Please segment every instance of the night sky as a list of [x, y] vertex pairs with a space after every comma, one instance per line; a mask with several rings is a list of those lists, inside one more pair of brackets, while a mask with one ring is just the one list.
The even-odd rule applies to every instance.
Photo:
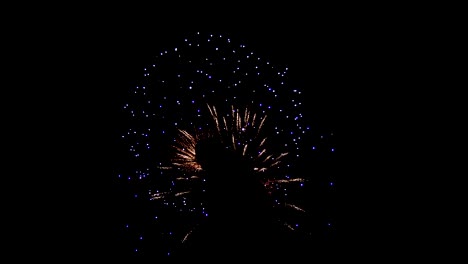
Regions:
[[[237, 80], [231, 73], [235, 61], [217, 68], [223, 58], [206, 54], [217, 51], [207, 46], [197, 63], [188, 64], [185, 55], [195, 59], [198, 51], [186, 51], [185, 38], [192, 40], [197, 31], [169, 30], [170, 20], [154, 20], [113, 23], [99, 15], [99, 20], [81, 16], [62, 29], [60, 19], [32, 25], [24, 31], [15, 31], [26, 38], [10, 38], [21, 41], [21, 52], [7, 52], [14, 56], [15, 86], [27, 81], [30, 90], [15, 89], [32, 109], [18, 119], [29, 125], [18, 141], [33, 151], [20, 153], [34, 159], [33, 163], [14, 167], [22, 174], [23, 167], [30, 170], [32, 188], [18, 191], [20, 198], [28, 203], [29, 207], [12, 206], [23, 211], [19, 228], [14, 230], [12, 239], [23, 251], [15, 255], [61, 259], [106, 261], [121, 260], [162, 263], [183, 251], [177, 242], [189, 228], [183, 217], [171, 214], [185, 202], [172, 200], [150, 200], [158, 189], [173, 192], [171, 179], [160, 184], [161, 177], [187, 175], [167, 172], [160, 166], [169, 159], [176, 128], [187, 129], [209, 120], [206, 107], [199, 120], [196, 113], [206, 93], [215, 90], [210, 100], [218, 107], [238, 102], [253, 101], [257, 112], [268, 114], [267, 121], [279, 122], [277, 128], [268, 124], [266, 132], [281, 135], [265, 145], [276, 155], [284, 150], [295, 154], [286, 158], [278, 173], [272, 170], [270, 175], [274, 180], [286, 177], [306, 179], [287, 189], [280, 189], [278, 195], [287, 193], [293, 203], [304, 207], [306, 214], [278, 214], [280, 219], [289, 221], [299, 233], [281, 240], [283, 234], [255, 235], [256, 241], [280, 240], [277, 247], [285, 246], [284, 256], [301, 256], [307, 261], [353, 255], [372, 257], [369, 253], [380, 251], [383, 258], [400, 251], [411, 252], [419, 235], [411, 230], [420, 223], [410, 219], [418, 205], [401, 199], [408, 214], [403, 215], [393, 201], [404, 196], [397, 188], [403, 186], [412, 194], [423, 187], [407, 188], [408, 170], [398, 165], [414, 164], [416, 147], [411, 141], [420, 136], [410, 131], [421, 116], [430, 118], [421, 107], [412, 112], [414, 102], [437, 103], [420, 97], [429, 91], [420, 81], [431, 82], [433, 37], [418, 38], [427, 32], [424, 19], [410, 24], [392, 12], [386, 16], [357, 7], [353, 10], [334, 8], [320, 15], [322, 10], [304, 11], [300, 18], [283, 24], [285, 17], [271, 16], [262, 24], [247, 24], [243, 30], [200, 31], [205, 42], [209, 35], [229, 37], [246, 60], [247, 51], [254, 52], [249, 59], [261, 57], [261, 79], [252, 78], [252, 68], [248, 69], [249, 84], [259, 84], [254, 95], [249, 85], [228, 93], [221, 92], [225, 81], [233, 90]], [[183, 55], [183, 70], [171, 64], [178, 55]], [[152, 122], [151, 140], [146, 142], [144, 132]], [[201, 247], [202, 257], [215, 257], [209, 249]], [[239, 73], [257, 64], [242, 62]], [[195, 205], [195, 221], [205, 210]], [[266, 61], [276, 68], [270, 71], [265, 68]], [[225, 43], [219, 46], [223, 53], [229, 50]], [[238, 176], [235, 171], [246, 167], [240, 166], [227, 175]], [[142, 96], [143, 86], [148, 87], [148, 95]], [[230, 213], [242, 215], [242, 207]], [[24, 187], [24, 177], [15, 177]], [[156, 215], [164, 224], [154, 223]], [[420, 233], [430, 237], [425, 228]], [[193, 79], [193, 92], [188, 91]], [[149, 142], [151, 151], [144, 150]], [[263, 257], [273, 257], [263, 251]], [[277, 76], [269, 78], [276, 70]]]
[[[340, 48], [339, 37], [332, 38], [323, 32], [311, 32], [317, 39], [290, 33], [246, 32], [158, 32], [135, 36], [135, 42], [121, 47], [115, 58], [115, 76], [110, 76], [116, 84], [114, 132], [112, 136], [114, 140], [111, 184], [114, 219], [113, 228], [113, 244], [116, 254], [131, 258], [146, 259], [180, 257], [180, 240], [189, 229], [186, 224], [202, 221], [196, 217], [197, 206], [187, 210], [191, 212], [190, 221], [166, 208], [171, 206], [155, 205], [155, 201], [148, 202], [152, 194], [165, 188], [164, 181], [154, 177], [168, 178], [156, 165], [167, 161], [167, 148], [172, 137], [156, 135], [168, 133], [182, 123], [196, 121], [195, 111], [203, 109], [202, 99], [221, 106], [228, 103], [243, 104], [247, 102], [262, 106], [257, 111], [269, 110], [280, 128], [270, 133], [288, 134], [287, 138], [279, 136], [278, 143], [284, 138], [290, 145], [286, 149], [293, 154], [286, 159], [286, 169], [279, 169], [274, 177], [301, 177], [300, 188], [294, 187], [286, 192], [305, 208], [307, 213], [283, 212], [281, 217], [292, 219], [294, 229], [305, 237], [293, 242], [298, 252], [290, 250], [286, 255], [298, 255], [313, 258], [321, 255], [332, 254], [334, 243], [339, 232], [339, 222], [336, 215], [336, 194], [339, 183], [336, 161], [340, 148], [336, 145], [337, 130], [336, 90], [343, 77], [335, 75], [344, 65], [339, 63], [345, 51]], [[258, 86], [256, 93], [252, 93], [252, 86]], [[169, 111], [162, 111], [163, 107], [169, 107]], [[170, 199], [166, 204], [177, 203]], [[193, 47], [201, 42], [201, 48]], [[201, 117], [201, 122], [205, 122], [206, 117]], [[212, 76], [216, 83], [210, 83]], [[185, 103], [191, 110], [184, 108]], [[219, 94], [210, 97], [210, 93]], [[129, 38], [131, 34], [121, 37]]]

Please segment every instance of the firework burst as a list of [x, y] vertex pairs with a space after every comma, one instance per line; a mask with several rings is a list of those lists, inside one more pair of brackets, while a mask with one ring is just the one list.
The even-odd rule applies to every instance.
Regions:
[[281, 162], [281, 158], [287, 155], [287, 151], [275, 156], [269, 153], [266, 147], [267, 137], [262, 137], [261, 134], [266, 117], [258, 117], [256, 113], [252, 113], [247, 109], [238, 109], [231, 105], [231, 111], [228, 115], [219, 116], [215, 106], [208, 106], [213, 124], [213, 129], [199, 133], [195, 130], [195, 134], [191, 134], [185, 130], [178, 130], [179, 134], [174, 149], [176, 150], [172, 161], [174, 166], [191, 171], [200, 171], [202, 168], [196, 159], [196, 146], [199, 141], [214, 137], [218, 139], [226, 148], [252, 161], [252, 170], [260, 172], [265, 172], [268, 168], [273, 168]]
[[[288, 86], [286, 76], [287, 68], [275, 66], [252, 51], [222, 35], [202, 34], [197, 33], [177, 47], [160, 53], [150, 65], [144, 69], [142, 81], [134, 88], [124, 109], [129, 118], [129, 128], [122, 137], [128, 149], [128, 161], [118, 174], [137, 192], [136, 196], [145, 206], [145, 216], [151, 219], [145, 224], [134, 224], [140, 238], [149, 233], [158, 236], [168, 252], [189, 240], [195, 228], [226, 207], [231, 216], [239, 214], [255, 202], [256, 193], [266, 194], [268, 205], [274, 208], [274, 220], [289, 230], [296, 230], [298, 225], [290, 222], [295, 218], [283, 212], [290, 210], [303, 215], [306, 211], [303, 206], [293, 201], [296, 192], [306, 180], [299, 176], [294, 166], [300, 154], [300, 142], [308, 127], [302, 123], [301, 104], [301, 91]], [[221, 205], [213, 207], [213, 201], [222, 201]]]

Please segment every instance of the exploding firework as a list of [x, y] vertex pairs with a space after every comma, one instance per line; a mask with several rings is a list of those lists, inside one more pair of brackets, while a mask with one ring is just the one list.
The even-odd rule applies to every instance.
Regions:
[[[260, 172], [264, 172], [269, 168], [273, 168], [281, 163], [281, 158], [289, 153], [284, 152], [275, 157], [273, 154], [269, 154], [266, 145], [267, 137], [262, 137], [261, 134], [266, 117], [258, 117], [254, 112], [253, 114], [247, 109], [240, 110], [231, 105], [231, 113], [224, 116], [219, 116], [215, 107], [208, 106], [213, 123], [214, 132], [209, 132], [201, 131], [208, 134], [197, 134], [193, 135], [184, 130], [179, 130], [179, 135], [174, 146], [176, 152], [172, 161], [174, 166], [192, 171], [198, 171], [202, 169], [200, 165], [196, 160], [196, 146], [198, 141], [213, 137], [218, 138], [221, 144], [227, 148], [252, 161], [253, 165], [252, 170]], [[198, 133], [195, 129], [194, 133]]]
[[[208, 106], [213, 123], [213, 129], [200, 133], [194, 130], [193, 135], [185, 130], [179, 130], [178, 136], [174, 145], [174, 151], [172, 161], [173, 167], [166, 167], [162, 169], [181, 169], [193, 173], [199, 172], [203, 170], [203, 166], [197, 161], [197, 146], [198, 142], [212, 138], [217, 139], [222, 146], [240, 156], [245, 160], [249, 161], [249, 169], [256, 174], [252, 175], [268, 189], [279, 183], [284, 184], [294, 182], [304, 182], [303, 178], [276, 179], [282, 176], [274, 173], [266, 173], [267, 171], [278, 168], [282, 160], [288, 153], [284, 152], [278, 154], [270, 153], [266, 146], [268, 145], [266, 136], [262, 136], [262, 129], [267, 116], [260, 117], [246, 109], [240, 110], [231, 105], [231, 113], [224, 116], [219, 116], [215, 107]], [[287, 205], [300, 211], [305, 211], [297, 206]], [[201, 177], [193, 176], [190, 179], [198, 179]], [[213, 155], [221, 155], [221, 153], [213, 153]], [[158, 199], [163, 196], [157, 195]]]
[[[142, 78], [134, 88], [124, 108], [129, 120], [129, 128], [122, 137], [128, 151], [127, 163], [121, 169], [119, 174], [135, 192], [135, 198], [145, 207], [143, 215], [149, 220], [143, 223], [130, 223], [127, 228], [135, 227], [140, 239], [150, 236], [152, 240], [164, 245], [165, 252], [170, 252], [188, 240], [196, 227], [213, 217], [211, 213], [215, 211], [208, 201], [223, 197], [224, 204], [215, 208], [225, 207], [237, 214], [252, 201], [247, 186], [261, 186], [268, 199], [268, 204], [275, 208], [274, 219], [291, 231], [298, 229], [297, 220], [285, 212], [289, 210], [302, 214], [306, 211], [302, 205], [292, 201], [306, 181], [294, 167], [300, 155], [301, 140], [308, 129], [303, 123], [301, 108], [301, 92], [296, 88], [289, 86], [287, 80], [287, 68], [274, 65], [243, 45], [223, 35], [197, 33], [183, 40], [180, 45], [159, 53], [143, 71]], [[228, 199], [245, 199], [241, 207]], [[138, 248], [134, 251], [142, 252], [152, 250], [148, 248]]]

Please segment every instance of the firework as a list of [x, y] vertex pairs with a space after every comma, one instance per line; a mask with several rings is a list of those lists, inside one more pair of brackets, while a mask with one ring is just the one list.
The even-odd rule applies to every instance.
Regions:
[[261, 137], [261, 132], [266, 116], [257, 118], [257, 115], [252, 113], [247, 109], [240, 110], [231, 105], [231, 112], [227, 115], [219, 116], [215, 107], [208, 106], [213, 123], [213, 132], [202, 131], [201, 134], [195, 130], [194, 135], [184, 130], [178, 130], [179, 134], [174, 147], [176, 151], [172, 160], [174, 166], [187, 170], [196, 172], [202, 169], [201, 165], [196, 161], [196, 146], [199, 141], [209, 138], [216, 138], [225, 148], [230, 150], [247, 159], [251, 160], [253, 165], [252, 170], [260, 172], [264, 172], [269, 168], [273, 168], [281, 163], [281, 158], [287, 155], [286, 151], [276, 156], [269, 154], [266, 145], [267, 137]]
[[[249, 223], [266, 214], [287, 229], [294, 230], [298, 227], [280, 213], [287, 209], [305, 214], [305, 210], [300, 204], [294, 203], [288, 195], [291, 185], [296, 188], [304, 183], [305, 179], [299, 175], [294, 166], [299, 157], [302, 138], [308, 129], [302, 122], [301, 103], [301, 92], [297, 88], [289, 86], [287, 80], [287, 67], [277, 66], [240, 44], [221, 34], [196, 34], [183, 40], [179, 46], [160, 52], [142, 72], [142, 80], [134, 87], [124, 109], [129, 119], [130, 127], [122, 137], [129, 153], [126, 168], [121, 170], [128, 184], [137, 187], [139, 200], [152, 202], [144, 208], [154, 221], [144, 225], [146, 229], [156, 230], [165, 241], [164, 245], [169, 252], [188, 241], [198, 226], [216, 217], [227, 216], [230, 227], [237, 226], [241, 229], [249, 229]], [[235, 217], [247, 212], [259, 217]], [[269, 221], [264, 216], [261, 221]]]

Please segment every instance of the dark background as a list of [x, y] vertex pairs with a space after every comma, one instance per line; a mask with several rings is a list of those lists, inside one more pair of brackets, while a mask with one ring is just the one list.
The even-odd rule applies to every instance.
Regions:
[[[54, 34], [53, 41], [45, 42], [43, 46], [34, 46], [33, 52], [40, 55], [33, 61], [48, 62], [30, 76], [42, 81], [45, 76], [50, 77], [43, 85], [40, 95], [48, 98], [42, 104], [46, 110], [32, 113], [47, 129], [51, 120], [51, 128], [37, 135], [35, 157], [44, 156], [42, 149], [50, 150], [51, 158], [39, 165], [49, 177], [40, 179], [40, 184], [52, 189], [43, 200], [36, 201], [38, 205], [48, 204], [53, 221], [40, 220], [38, 229], [32, 227], [37, 233], [35, 246], [40, 246], [43, 237], [51, 237], [52, 244], [49, 248], [53, 248], [69, 256], [119, 259], [122, 255], [119, 249], [119, 238], [115, 231], [116, 220], [114, 216], [120, 208], [112, 182], [116, 178], [113, 169], [117, 160], [119, 131], [125, 124], [121, 122], [121, 110], [129, 87], [133, 87], [145, 63], [156, 53], [180, 41], [188, 31], [161, 30], [148, 24], [142, 26], [110, 25], [100, 23], [92, 27]], [[307, 108], [306, 118], [310, 119], [319, 130], [336, 132], [335, 138], [340, 138], [341, 119], [350, 123], [361, 118], [352, 117], [360, 106], [362, 89], [370, 87], [369, 83], [376, 79], [380, 70], [372, 63], [382, 57], [379, 43], [383, 40], [373, 37], [372, 31], [365, 30], [354, 24], [327, 20], [312, 26], [273, 28], [264, 28], [226, 31], [272, 61], [289, 67], [290, 81], [304, 91], [303, 105]], [[343, 204], [344, 200], [336, 198], [338, 200], [331, 208], [336, 211], [334, 218], [340, 219], [342, 208], [351, 209]], [[360, 216], [351, 221], [341, 221], [340, 230], [347, 230], [351, 223], [359, 222]], [[336, 181], [337, 186], [347, 186], [351, 178], [339, 177]], [[336, 171], [353, 167], [341, 165], [336, 157]], [[41, 254], [54, 253], [50, 250], [41, 250]], [[343, 236], [338, 230], [337, 240]], [[360, 126], [354, 122], [351, 128]], [[334, 144], [340, 149], [337, 139]], [[38, 108], [42, 102], [37, 101]], [[46, 89], [48, 85], [54, 89]], [[337, 198], [340, 192], [334, 194]]]
[[[13, 163], [12, 169], [5, 169], [6, 179], [18, 181], [20, 188], [8, 202], [14, 210], [9, 216], [19, 216], [9, 228], [9, 242], [20, 249], [14, 256], [45, 256], [49, 259], [118, 260], [120, 256], [115, 249], [116, 244], [113, 215], [118, 206], [115, 202], [112, 184], [116, 145], [115, 131], [120, 128], [120, 108], [125, 99], [125, 92], [133, 83], [148, 56], [164, 47], [168, 47], [185, 33], [176, 26], [203, 21], [212, 26], [217, 24], [219, 18], [194, 12], [193, 17], [178, 13], [164, 16], [164, 10], [147, 8], [151, 15], [138, 12], [118, 12], [111, 8], [77, 7], [59, 11], [49, 12], [21, 9], [21, 15], [5, 24], [4, 53], [7, 67], [4, 97], [7, 121], [13, 121], [11, 126], [5, 126], [6, 154], [20, 158], [21, 164]], [[415, 243], [433, 234], [428, 232], [433, 226], [415, 231], [421, 222], [412, 220], [424, 198], [413, 201], [414, 190], [424, 189], [419, 185], [408, 187], [409, 175], [420, 175], [424, 181], [426, 174], [418, 173], [421, 168], [432, 170], [435, 165], [425, 160], [410, 170], [405, 165], [415, 165], [419, 146], [432, 147], [431, 138], [423, 138], [412, 130], [418, 123], [446, 116], [438, 111], [447, 98], [438, 98], [448, 79], [438, 69], [447, 65], [445, 57], [459, 57], [452, 52], [453, 26], [444, 24], [438, 12], [424, 10], [423, 6], [333, 6], [329, 8], [293, 6], [272, 14], [267, 11], [250, 14], [248, 21], [240, 17], [243, 13], [227, 17], [229, 33], [239, 35], [246, 43], [276, 62], [287, 64], [290, 68], [289, 74], [305, 92], [308, 111], [307, 115], [325, 129], [331, 128], [336, 131], [339, 153], [339, 169], [337, 215], [340, 220], [339, 238], [336, 249], [343, 256], [369, 256], [369, 252], [386, 252], [379, 257], [400, 256], [400, 252], [413, 252]], [[10, 94], [21, 98], [10, 106]]]

